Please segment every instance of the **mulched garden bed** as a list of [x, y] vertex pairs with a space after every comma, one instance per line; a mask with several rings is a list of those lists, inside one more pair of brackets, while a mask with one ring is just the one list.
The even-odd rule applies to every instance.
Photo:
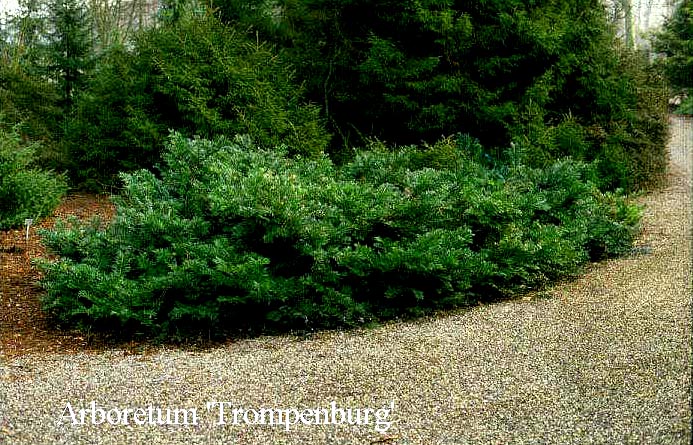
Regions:
[[66, 197], [50, 218], [44, 219], [30, 228], [28, 240], [24, 227], [0, 232], [0, 356], [10, 357], [33, 352], [65, 352], [94, 349], [102, 349], [107, 339], [72, 331], [61, 331], [52, 326], [45, 313], [41, 309], [40, 298], [42, 290], [36, 285], [41, 275], [31, 261], [47, 254], [36, 231], [37, 227], [50, 228], [56, 219], [72, 216], [87, 220], [97, 215], [104, 221], [112, 219], [114, 208], [108, 197], [103, 195], [75, 194]]

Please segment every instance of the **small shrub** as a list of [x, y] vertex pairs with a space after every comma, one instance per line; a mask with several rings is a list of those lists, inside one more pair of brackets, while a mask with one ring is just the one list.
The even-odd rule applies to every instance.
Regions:
[[48, 171], [43, 171], [33, 166], [35, 150], [39, 144], [23, 145], [16, 129], [8, 130], [0, 126], [0, 229], [5, 229], [22, 225], [27, 218], [37, 219], [49, 214], [56, 208], [67, 189], [66, 183], [63, 177]]
[[677, 108], [675, 111], [675, 114], [678, 114], [693, 115], [693, 96], [688, 96], [690, 97], [685, 98]]
[[[204, 331], [221, 335], [238, 330], [306, 329], [355, 325], [400, 316], [415, 315], [533, 287], [577, 270], [586, 260], [619, 253], [629, 245], [637, 224], [637, 210], [618, 195], [603, 195], [588, 179], [593, 173], [591, 166], [566, 160], [540, 170], [519, 166], [504, 169], [481, 165], [469, 151], [481, 148], [470, 139], [444, 140], [431, 149], [408, 148], [360, 152], [352, 162], [338, 168], [327, 159], [291, 159], [279, 152], [257, 149], [245, 139], [210, 141], [171, 136], [159, 176], [145, 170], [123, 175], [123, 195], [116, 198], [117, 216], [107, 227], [67, 221], [44, 233], [45, 242], [61, 259], [44, 263], [45, 307], [64, 324], [165, 335]], [[447, 168], [437, 167], [441, 155], [449, 161]]]

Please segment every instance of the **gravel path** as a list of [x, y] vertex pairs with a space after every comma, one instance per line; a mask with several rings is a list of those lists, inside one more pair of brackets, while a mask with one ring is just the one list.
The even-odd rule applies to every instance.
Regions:
[[[690, 272], [690, 154], [693, 149], [693, 124], [673, 121], [672, 170], [668, 187], [642, 199], [647, 205], [641, 248], [631, 257], [592, 265], [583, 277], [530, 298], [479, 307], [413, 323], [390, 324], [374, 330], [319, 334], [308, 340], [285, 337], [265, 337], [200, 352], [165, 349], [140, 355], [118, 350], [101, 353], [35, 354], [0, 360], [0, 444], [417, 444], [687, 444], [690, 440], [691, 329]], [[361, 410], [360, 425], [337, 425], [348, 408]], [[224, 401], [226, 425], [219, 425], [219, 403]], [[73, 425], [83, 411], [85, 425]], [[156, 424], [160, 409], [164, 424]], [[110, 417], [102, 424], [102, 411]], [[299, 413], [290, 408], [313, 410]]]

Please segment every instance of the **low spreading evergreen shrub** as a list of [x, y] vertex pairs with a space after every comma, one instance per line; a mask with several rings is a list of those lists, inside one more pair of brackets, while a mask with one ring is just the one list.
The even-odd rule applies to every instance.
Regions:
[[17, 128], [8, 129], [0, 125], [0, 230], [22, 225], [27, 218], [36, 219], [48, 215], [56, 208], [67, 189], [65, 178], [48, 171], [41, 170], [34, 165], [34, 158], [38, 143], [28, 144], [23, 144]]
[[[46, 245], [60, 257], [55, 261], [42, 263], [45, 308], [64, 324], [152, 335], [183, 335], [200, 332], [222, 335], [243, 330], [307, 329], [356, 325], [394, 317], [420, 314], [435, 309], [453, 307], [529, 288], [576, 271], [586, 261], [620, 253], [629, 247], [639, 219], [639, 210], [617, 194], [602, 194], [589, 179], [594, 174], [592, 166], [565, 159], [541, 170], [517, 165], [505, 168], [483, 162], [483, 149], [472, 138], [447, 139], [430, 148], [377, 149], [359, 153], [353, 161], [339, 168], [327, 159], [292, 159], [279, 152], [259, 149], [243, 139], [210, 141], [173, 134], [163, 155], [163, 166], [157, 174], [144, 170], [121, 176], [125, 187], [116, 201], [117, 213], [111, 223], [65, 221], [43, 234]], [[437, 166], [442, 155], [445, 167]]]

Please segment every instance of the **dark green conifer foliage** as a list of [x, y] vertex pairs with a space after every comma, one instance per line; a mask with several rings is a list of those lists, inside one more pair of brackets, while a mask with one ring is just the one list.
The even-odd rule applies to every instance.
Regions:
[[81, 0], [50, 0], [48, 5], [50, 13], [49, 18], [48, 70], [58, 82], [62, 95], [63, 108], [69, 112], [73, 103], [75, 93], [83, 88], [85, 84], [85, 79], [92, 67], [94, 62], [92, 34], [92, 27], [87, 9]]
[[26, 143], [22, 142], [17, 126], [13, 127], [8, 126], [0, 120], [0, 230], [22, 226], [27, 218], [36, 220], [50, 214], [57, 206], [67, 189], [66, 182], [64, 178], [51, 172], [39, 169], [35, 164], [35, 153], [39, 147], [38, 143]]
[[[621, 50], [607, 22], [605, 8], [600, 0], [490, 0], [482, 1], [428, 0], [379, 1], [371, 0], [290, 0], [271, 2], [218, 2], [221, 18], [245, 22], [277, 45], [297, 67], [312, 100], [322, 106], [335, 137], [333, 151], [338, 158], [354, 155], [348, 148], [361, 145], [373, 136], [393, 144], [432, 142], [441, 136], [464, 132], [479, 137], [498, 159], [507, 160], [510, 141], [523, 146], [530, 162], [539, 165], [564, 156], [619, 164], [620, 171], [604, 171], [604, 188], [624, 187], [631, 189], [646, 185], [662, 172], [662, 165], [641, 164], [638, 152], [649, 151], [651, 160], [663, 155], [662, 148], [666, 119], [660, 109], [664, 95], [655, 80], [641, 74], [643, 64], [634, 62], [626, 49]], [[565, 144], [561, 123], [582, 128], [571, 135], [582, 139]], [[650, 131], [658, 120], [660, 128]]]
[[664, 66], [666, 75], [675, 94], [686, 93], [690, 95], [689, 99], [682, 104], [680, 112], [693, 114], [693, 0], [683, 0], [679, 4], [673, 15], [665, 24], [664, 29], [654, 37], [654, 50], [666, 56], [661, 62]]
[[[362, 152], [340, 169], [327, 159], [291, 159], [281, 152], [258, 149], [243, 138], [213, 142], [173, 135], [163, 157], [164, 165], [158, 175], [144, 170], [122, 176], [125, 186], [117, 202], [116, 219], [107, 226], [68, 221], [43, 234], [48, 245], [61, 259], [44, 265], [45, 306], [60, 322], [85, 328], [154, 335], [225, 335], [239, 332], [350, 326], [396, 317], [416, 315], [525, 290], [576, 272], [585, 261], [627, 252], [637, 228], [640, 210], [618, 195], [601, 193], [590, 180], [592, 168], [577, 161], [560, 161], [540, 170], [518, 165], [493, 170], [484, 164], [483, 148], [470, 137], [448, 138], [425, 150], [414, 148]], [[445, 167], [435, 167], [444, 158]]]
[[169, 129], [177, 129], [191, 136], [212, 137], [216, 135], [246, 134], [263, 147], [286, 146], [290, 153], [310, 157], [319, 156], [330, 139], [323, 127], [318, 108], [304, 102], [301, 87], [294, 82], [291, 68], [273, 53], [268, 45], [220, 22], [204, 10], [193, 10], [171, 23], [162, 24], [139, 35], [132, 50], [121, 47], [112, 48], [104, 57], [86, 93], [77, 104], [77, 116], [70, 124], [67, 135], [76, 165], [75, 174], [81, 182], [95, 179], [108, 184], [117, 172], [138, 167], [150, 167], [157, 161]]
[[[33, 132], [0, 136], [0, 227], [48, 212], [65, 188], [60, 178], [36, 169], [30, 140], [34, 134], [63, 135], [75, 181], [96, 188], [122, 183], [113, 222], [65, 220], [43, 235], [47, 245], [59, 257], [43, 264], [46, 309], [64, 325], [164, 336], [349, 326], [420, 314], [521, 292], [578, 272], [583, 263], [629, 252], [641, 213], [620, 191], [651, 185], [665, 167], [666, 111], [661, 78], [636, 54], [618, 44], [608, 26], [601, 0], [261, 0], [211, 0], [213, 11], [201, 8], [202, 1], [167, 0], [159, 21], [130, 42], [105, 47], [91, 72], [87, 25], [76, 0], [22, 0], [29, 4], [51, 3], [54, 8], [23, 18], [27, 46], [4, 45], [0, 76], [0, 107]], [[329, 158], [322, 153], [331, 141], [325, 123], [334, 134]]]
[[60, 161], [59, 139], [61, 135], [61, 125], [64, 115], [56, 82], [51, 81], [47, 71], [48, 55], [46, 40], [47, 25], [45, 3], [41, 0], [21, 0], [18, 14], [8, 17], [0, 29], [0, 112], [4, 123], [13, 124], [23, 140], [41, 141], [35, 154], [38, 161], [43, 165], [58, 166]]

